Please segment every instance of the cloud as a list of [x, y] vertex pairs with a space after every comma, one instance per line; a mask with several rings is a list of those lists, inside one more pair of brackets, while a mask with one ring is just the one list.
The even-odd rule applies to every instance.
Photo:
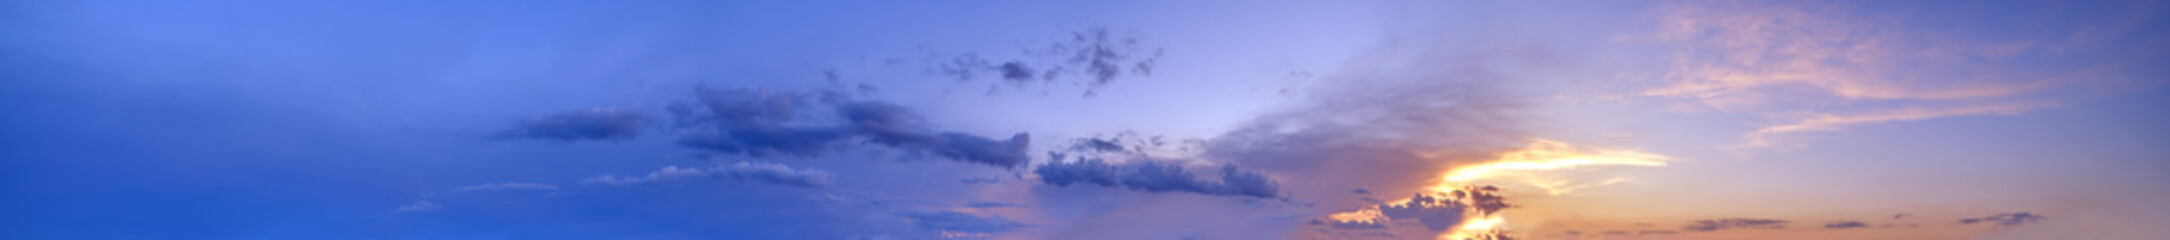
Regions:
[[1000, 208], [1021, 207], [1025, 207], [1026, 205], [1014, 203], [1004, 202], [970, 202], [972, 203], [965, 204], [964, 207], [973, 208]]
[[1110, 164], [1100, 159], [1082, 159], [1069, 162], [1053, 162], [1037, 167], [1033, 172], [1038, 175], [1043, 183], [1058, 186], [1068, 186], [1074, 184], [1085, 184], [1153, 192], [1186, 192], [1210, 195], [1241, 196], [1261, 198], [1272, 198], [1280, 196], [1279, 185], [1260, 173], [1243, 171], [1232, 165], [1224, 165], [1219, 169], [1220, 177], [1219, 182], [1196, 176], [1180, 166], [1170, 163], [1143, 162], [1126, 164]]
[[[1674, 82], [1667, 86], [1642, 92], [1646, 95], [1691, 98], [1719, 108], [1747, 107], [1804, 97], [1830, 97], [1865, 100], [1918, 99], [1922, 101], [2002, 97], [2042, 88], [2047, 83], [2032, 79], [1965, 79], [1976, 75], [1942, 75], [1961, 70], [1992, 70], [1969, 58], [1999, 60], [2013, 59], [2015, 52], [2034, 47], [2025, 41], [2005, 43], [1955, 40], [1933, 36], [1947, 31], [1893, 31], [1907, 27], [1893, 21], [1906, 16], [1855, 15], [1831, 17], [1845, 10], [1844, 6], [1737, 4], [1680, 4], [1666, 10], [1654, 37], [1677, 47], [1672, 71], [1665, 76]], [[1786, 95], [1793, 89], [1812, 91], [1816, 95]], [[1918, 44], [1936, 40], [1934, 45]]]
[[1842, 229], [1859, 228], [1868, 227], [1868, 225], [1862, 222], [1856, 221], [1838, 221], [1824, 224], [1823, 227], [1829, 229]]
[[833, 184], [833, 174], [824, 171], [808, 169], [794, 169], [784, 165], [768, 163], [740, 162], [733, 164], [704, 169], [669, 166], [642, 176], [624, 177], [613, 175], [598, 176], [583, 181], [583, 183], [609, 185], [621, 185], [644, 184], [702, 178], [713, 178], [811, 188], [823, 188]]
[[1019, 133], [1001, 140], [964, 133], [935, 131], [905, 107], [883, 102], [867, 101], [850, 102], [840, 98], [829, 98], [814, 106], [834, 106], [837, 122], [827, 123], [806, 120], [821, 118], [801, 116], [799, 109], [812, 95], [771, 92], [766, 90], [720, 90], [703, 87], [696, 89], [697, 104], [676, 104], [669, 108], [677, 117], [680, 127], [693, 129], [693, 133], [683, 136], [677, 143], [684, 147], [758, 157], [781, 156], [813, 157], [828, 153], [839, 147], [837, 142], [855, 139], [900, 150], [960, 161], [1009, 168], [1022, 167], [1031, 160], [1026, 153], [1030, 143], [1028, 133]]
[[1120, 140], [1093, 138], [1087, 138], [1085, 139], [1079, 139], [1073, 148], [1074, 149], [1087, 150], [1098, 152], [1121, 152], [1128, 151], [1126, 147], [1116, 142]]
[[946, 158], [975, 163], [1012, 168], [1024, 165], [1030, 161], [1027, 151], [1029, 146], [1029, 135], [1025, 133], [1016, 134], [1006, 140], [998, 140], [962, 133], [951, 132], [935, 133], [922, 126], [921, 120], [901, 106], [879, 102], [858, 102], [839, 106], [838, 110], [848, 124], [848, 128], [863, 134], [871, 142], [895, 148], [927, 153]]
[[[1317, 207], [1267, 210], [1240, 217], [1173, 223], [1208, 228], [1290, 216], [1329, 218], [1339, 209], [1372, 209], [1393, 222], [1381, 224], [1401, 236], [1431, 236], [1463, 223], [1466, 214], [1480, 211], [1465, 205], [1420, 204], [1349, 197], [1350, 190], [1361, 186], [1381, 196], [1407, 196], [1429, 192], [1442, 173], [1456, 165], [1488, 160], [1498, 151], [1521, 146], [1530, 136], [1520, 130], [1530, 98], [1516, 83], [1534, 81], [1511, 73], [1557, 70], [1547, 59], [1554, 53], [1542, 50], [1506, 51], [1480, 47], [1457, 52], [1465, 46], [1425, 46], [1433, 41], [1398, 42], [1340, 64], [1344, 68], [1319, 78], [1324, 84], [1312, 86], [1298, 101], [1247, 120], [1231, 130], [1188, 147], [1177, 157], [1130, 157], [1134, 159], [1175, 159], [1212, 164], [1235, 164], [1286, 183], [1301, 180], [1301, 184], [1278, 185], [1280, 195]], [[1072, 183], [1108, 183], [1120, 179], [1108, 176], [1127, 171], [1088, 159], [1064, 165]], [[1320, 219], [1320, 225], [1305, 225], [1323, 235], [1352, 236], [1378, 232], [1344, 219]], [[1261, 222], [1258, 227], [1224, 231], [1234, 239], [1277, 238], [1242, 234], [1269, 232]], [[1167, 215], [1168, 208], [1141, 209], [1137, 211], [1155, 211], [1153, 215]], [[1158, 219], [1125, 219], [1105, 221], [1143, 222]], [[1232, 213], [1187, 213], [1226, 216]], [[1043, 181], [1057, 173], [1041, 173]], [[1338, 220], [1344, 229], [1332, 228]]]
[[678, 144], [684, 147], [760, 157], [777, 156], [790, 156], [811, 157], [827, 152], [829, 144], [850, 137], [853, 133], [837, 127], [792, 125], [787, 123], [798, 118], [798, 107], [810, 97], [804, 95], [787, 93], [773, 93], [765, 89], [718, 89], [698, 86], [695, 90], [695, 104], [675, 103], [668, 108], [681, 128], [690, 128], [694, 131], [681, 137]]
[[1418, 194], [1407, 202], [1392, 204], [1380, 204], [1375, 207], [1389, 219], [1412, 219], [1418, 221], [1432, 231], [1437, 232], [1447, 230], [1448, 227], [1459, 225], [1468, 211], [1472, 210], [1469, 205], [1460, 202], [1456, 199], [1424, 194]]
[[649, 122], [648, 116], [633, 111], [607, 108], [595, 108], [554, 114], [524, 120], [513, 129], [500, 132], [493, 138], [504, 139], [529, 138], [569, 141], [584, 140], [608, 140], [632, 138], [638, 135], [639, 130]]
[[1692, 232], [1705, 232], [1729, 229], [1782, 229], [1788, 221], [1784, 220], [1770, 219], [1738, 218], [1727, 218], [1723, 219], [1710, 219], [1694, 221], [1689, 225], [1682, 228], [1682, 230]]
[[1911, 108], [1891, 110], [1859, 115], [1835, 115], [1821, 114], [1789, 124], [1762, 128], [1745, 135], [1746, 144], [1750, 146], [1766, 146], [1771, 144], [1771, 138], [1778, 135], [1806, 132], [1839, 130], [1847, 126], [1865, 124], [1887, 122], [1912, 121], [1953, 116], [1976, 115], [2012, 115], [2049, 106], [2040, 104], [2008, 104], [2004, 105], [1983, 105], [1953, 108]]
[[411, 212], [429, 212], [441, 210], [443, 208], [430, 201], [424, 200], [420, 200], [400, 206], [393, 211], [402, 213]]
[[986, 217], [978, 217], [966, 213], [951, 211], [920, 211], [901, 214], [913, 224], [923, 229], [939, 231], [946, 233], [983, 234], [1006, 232], [1026, 227], [1025, 224], [998, 216]]
[[1959, 220], [1959, 223], [1966, 224], [1987, 223], [1991, 223], [2002, 226], [2014, 226], [2039, 221], [2046, 218], [2042, 215], [2029, 212], [2013, 212], [2011, 213], [2003, 213], [1977, 218], [1966, 218]]
[[[941, 61], [934, 71], [961, 80], [972, 80], [983, 74], [992, 74], [1009, 83], [1022, 83], [1035, 81], [1057, 81], [1070, 74], [1078, 74], [1087, 78], [1083, 85], [1087, 85], [1086, 96], [1094, 95], [1097, 87], [1106, 85], [1127, 75], [1146, 76], [1152, 73], [1162, 52], [1158, 48], [1150, 49], [1139, 44], [1138, 38], [1113, 35], [1107, 28], [1094, 28], [1072, 33], [1069, 40], [1050, 43], [1045, 49], [1029, 49], [1025, 57], [1004, 61], [992, 60], [975, 53], [958, 54]], [[1036, 69], [1032, 66], [1041, 66], [1045, 69]]]
[[2087, 35], [2118, 36], [2128, 32], [2083, 32], [2098, 27], [2051, 24], [2000, 27], [1992, 34], [1976, 28], [1954, 28], [1933, 24], [1942, 21], [1978, 21], [1982, 18], [2027, 18], [2058, 14], [2045, 12], [2022, 16], [1974, 15], [1960, 11], [1865, 11], [1838, 3], [1721, 2], [1706, 4], [1676, 4], [1660, 7], [1656, 31], [1643, 38], [1662, 44], [1670, 51], [1658, 84], [1637, 93], [1643, 96], [1686, 100], [1718, 110], [1761, 115], [1781, 122], [1743, 135], [1744, 146], [1759, 147], [1771, 146], [1774, 136], [1843, 129], [1869, 123], [1915, 121], [1957, 116], [2017, 114], [2054, 106], [2042, 103], [2081, 97], [2057, 92], [2083, 86], [2113, 85], [2133, 79], [2122, 59], [2101, 57], [2103, 52], [2120, 51], [2104, 42], [2085, 40]]
[[1016, 82], [1020, 82], [1033, 80], [1035, 74], [1033, 70], [1024, 63], [1016, 61], [1010, 61], [996, 67], [1002, 77], [1006, 80]]
[[[1467, 186], [1453, 191], [1417, 193], [1406, 199], [1387, 203], [1378, 203], [1355, 210], [1333, 213], [1320, 220], [1313, 220], [1315, 225], [1331, 224], [1332, 229], [1341, 230], [1368, 229], [1389, 229], [1396, 225], [1412, 224], [1423, 226], [1424, 230], [1436, 233], [1447, 233], [1473, 219], [1500, 219], [1499, 212], [1511, 206], [1505, 202], [1505, 198], [1497, 193], [1499, 188], [1488, 186]], [[1469, 237], [1500, 237], [1504, 232], [1475, 233]]]
[[506, 190], [532, 190], [553, 191], [560, 190], [557, 186], [548, 184], [513, 182], [507, 182], [505, 183], [496, 183], [473, 185], [459, 187], [452, 190], [456, 192], [495, 191]]
[[679, 140], [678, 144], [684, 147], [761, 157], [778, 156], [793, 156], [806, 157], [817, 156], [830, 150], [830, 143], [845, 139], [852, 133], [835, 128], [815, 127], [787, 127], [776, 125], [747, 125], [688, 134]]

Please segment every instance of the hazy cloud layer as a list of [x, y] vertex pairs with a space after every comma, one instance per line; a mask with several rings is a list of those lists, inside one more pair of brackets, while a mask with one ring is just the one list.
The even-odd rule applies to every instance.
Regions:
[[1869, 226], [1865, 223], [1857, 221], [1838, 221], [1824, 224], [1823, 227], [1829, 229], [1841, 229], [1860, 228], [1867, 227]]
[[492, 191], [509, 190], [530, 190], [553, 191], [560, 190], [557, 186], [548, 184], [516, 182], [507, 182], [503, 183], [496, 183], [472, 185], [455, 188], [451, 191], [460, 192]]
[[394, 211], [403, 213], [408, 212], [431, 212], [440, 210], [443, 208], [431, 201], [423, 200], [417, 200], [417, 201], [396, 207]]
[[515, 128], [498, 133], [494, 137], [502, 139], [525, 138], [571, 141], [582, 140], [610, 140], [631, 138], [637, 136], [639, 132], [650, 120], [646, 115], [630, 110], [607, 108], [594, 108], [553, 114], [521, 121]]
[[911, 224], [924, 229], [954, 233], [982, 234], [1006, 232], [1026, 227], [1025, 224], [998, 216], [980, 217], [961, 212], [951, 211], [922, 211], [902, 213], [904, 217], [910, 220]]
[[609, 185], [622, 185], [645, 184], [708, 178], [812, 188], [822, 188], [830, 186], [834, 182], [832, 174], [825, 171], [806, 169], [794, 169], [784, 165], [769, 163], [740, 162], [734, 164], [705, 168], [684, 168], [669, 166], [644, 175], [627, 177], [612, 175], [597, 176], [583, 181], [583, 183]]
[[[1770, 146], [1780, 136], [1817, 131], [1834, 131], [1865, 124], [1910, 121], [1969, 115], [2010, 115], [2054, 106], [2062, 99], [2041, 97], [2041, 93], [2127, 82], [2132, 72], [2121, 64], [2088, 64], [2113, 61], [2098, 54], [2120, 49], [2108, 47], [2108, 40], [2135, 33], [2110, 23], [2080, 26], [2009, 26], [1993, 30], [1930, 27], [1932, 22], [1958, 19], [2048, 17], [2058, 14], [2047, 12], [2025, 16], [1978, 16], [1955, 12], [1862, 11], [1870, 7], [1831, 3], [1722, 2], [1706, 4], [1674, 4], [1662, 7], [1656, 32], [1640, 37], [1667, 45], [1672, 51], [1668, 70], [1656, 77], [1664, 83], [1639, 93], [1646, 96], [1686, 99], [1715, 109], [1766, 116], [1780, 122], [1743, 135], [1744, 146]], [[1982, 31], [2029, 33], [1985, 39]], [[2110, 18], [2141, 18], [2121, 13], [2104, 16]], [[2054, 64], [2045, 64], [2043, 59], [2055, 59]]]
[[2029, 212], [2013, 212], [2011, 213], [2001, 213], [1983, 217], [1973, 218], [1966, 218], [1959, 220], [1959, 223], [1965, 224], [1988, 223], [2003, 226], [2014, 226], [2043, 220], [2046, 218], [2042, 215]]
[[1783, 225], [1789, 222], [1785, 220], [1771, 219], [1741, 218], [1726, 218], [1722, 219], [1710, 219], [1693, 221], [1689, 225], [1682, 227], [1682, 230], [1692, 232], [1705, 232], [1732, 229], [1781, 229], [1786, 227]]

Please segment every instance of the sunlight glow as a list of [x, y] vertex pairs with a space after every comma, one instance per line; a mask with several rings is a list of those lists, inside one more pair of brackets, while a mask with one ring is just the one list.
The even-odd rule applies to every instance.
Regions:
[[[1627, 178], [1617, 177], [1596, 181], [1580, 181], [1576, 178], [1559, 174], [1564, 171], [1585, 167], [1604, 166], [1665, 166], [1669, 157], [1630, 150], [1596, 149], [1578, 149], [1565, 143], [1534, 138], [1528, 147], [1503, 153], [1495, 160], [1479, 164], [1460, 167], [1443, 174], [1441, 182], [1431, 188], [1435, 192], [1453, 192], [1459, 189], [1470, 189], [1474, 182], [1490, 180], [1512, 180], [1545, 189], [1549, 195], [1559, 195], [1585, 188], [1608, 185], [1627, 181]], [[1458, 240], [1471, 239], [1505, 239], [1505, 231], [1501, 229], [1505, 222], [1504, 213], [1484, 214], [1480, 212], [1471, 212], [1464, 222], [1450, 232], [1440, 235], [1440, 239]]]
[[1603, 149], [1595, 150], [1579, 150], [1567, 144], [1555, 141], [1537, 139], [1525, 148], [1504, 153], [1494, 161], [1456, 168], [1443, 176], [1443, 181], [1433, 187], [1434, 191], [1446, 192], [1476, 181], [1499, 179], [1516, 181], [1544, 189], [1551, 195], [1559, 195], [1586, 188], [1625, 182], [1627, 178], [1612, 178], [1594, 181], [1585, 181], [1560, 175], [1556, 172], [1592, 166], [1665, 166], [1668, 158], [1664, 156], [1636, 151]]

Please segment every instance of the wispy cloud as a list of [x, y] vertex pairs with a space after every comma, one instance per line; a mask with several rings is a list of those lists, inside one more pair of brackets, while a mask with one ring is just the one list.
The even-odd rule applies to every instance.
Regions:
[[1743, 218], [1726, 218], [1722, 219], [1710, 219], [1693, 221], [1688, 225], [1683, 227], [1682, 230], [1692, 232], [1705, 232], [1729, 229], [1780, 229], [1785, 228], [1785, 224], [1789, 222], [1785, 220], [1771, 219]]
[[612, 140], [636, 137], [640, 130], [650, 122], [646, 115], [635, 111], [611, 108], [594, 108], [590, 109], [563, 112], [524, 120], [514, 128], [497, 133], [494, 137], [500, 139], [511, 139], [526, 138], [568, 141], [585, 140]]
[[2077, 85], [2123, 81], [2121, 64], [2061, 64], [2100, 62], [2078, 51], [2108, 51], [2101, 41], [2086, 41], [2078, 35], [2122, 34], [2117, 32], [2046, 31], [1992, 38], [1961, 30], [1928, 27], [1909, 22], [1937, 16], [1867, 11], [1836, 3], [1799, 4], [1754, 2], [1719, 2], [1663, 6], [1655, 33], [1645, 36], [1672, 49], [1659, 85], [1637, 92], [1642, 96], [1685, 99], [1717, 110], [1773, 117], [1785, 123], [1763, 127], [1743, 136], [1744, 145], [1755, 147], [1771, 146], [1775, 136], [1837, 130], [1868, 123], [1914, 121], [1956, 116], [2000, 114], [2007, 115], [2056, 106], [2049, 104], [2014, 104], [2049, 102], [2068, 97], [2044, 93]]
[[938, 231], [946, 237], [957, 236], [976, 237], [984, 237], [983, 234], [1006, 232], [1026, 227], [1025, 224], [999, 216], [981, 217], [962, 212], [950, 211], [916, 211], [901, 214], [914, 225], [924, 229]]
[[1869, 226], [1865, 223], [1857, 221], [1837, 221], [1824, 224], [1823, 227], [1829, 229], [1841, 229], [1862, 228]]
[[1279, 185], [1260, 173], [1239, 170], [1235, 165], [1223, 165], [1219, 170], [1220, 179], [1216, 181], [1198, 177], [1176, 164], [1148, 162], [1125, 164], [1110, 164], [1101, 160], [1093, 159], [1068, 162], [1054, 162], [1040, 166], [1034, 170], [1044, 183], [1059, 186], [1078, 184], [1118, 187], [1151, 192], [1185, 192], [1212, 195], [1241, 196], [1263, 198], [1273, 198], [1281, 195]]
[[452, 191], [461, 192], [486, 191], [511, 190], [531, 190], [554, 191], [559, 190], [558, 186], [547, 184], [517, 182], [507, 182], [503, 183], [496, 183], [472, 185], [455, 188]]
[[400, 206], [395, 209], [394, 212], [406, 213], [407, 212], [429, 212], [441, 210], [442, 207], [430, 201], [424, 200], [417, 200], [417, 201]]
[[2001, 213], [1983, 217], [1973, 218], [1966, 218], [1959, 220], [1959, 223], [1965, 224], [1990, 223], [2002, 226], [2012, 226], [2040, 221], [2046, 217], [2042, 215], [2029, 212], [2013, 212], [2011, 213]]
[[2053, 106], [2048, 104], [1994, 104], [1947, 108], [1930, 108], [1922, 107], [1887, 110], [1869, 113], [1848, 115], [1816, 114], [1793, 123], [1761, 128], [1744, 135], [1745, 145], [1758, 147], [1771, 145], [1775, 137], [1789, 134], [1820, 131], [1832, 131], [1841, 130], [1851, 126], [1876, 123], [1914, 121], [1928, 119], [1957, 116], [1980, 115], [2009, 115], [2018, 114], [2037, 109]]
[[[681, 127], [694, 131], [680, 139], [679, 144], [683, 147], [756, 157], [785, 156], [811, 157], [825, 154], [840, 146], [839, 142], [857, 139], [903, 151], [966, 162], [1009, 168], [1025, 166], [1031, 159], [1025, 152], [1030, 142], [1029, 133], [1016, 133], [1006, 140], [964, 133], [941, 131], [928, 126], [921, 117], [906, 107], [879, 101], [851, 101], [834, 94], [800, 94], [762, 90], [702, 88], [696, 88], [697, 102], [677, 104], [669, 107]], [[817, 121], [803, 112], [811, 107], [829, 107], [833, 110], [835, 122]]]
[[785, 165], [769, 163], [740, 162], [734, 164], [705, 168], [682, 168], [675, 166], [668, 166], [645, 175], [628, 177], [613, 175], [598, 176], [583, 181], [584, 183], [608, 185], [622, 185], [641, 184], [703, 178], [714, 178], [811, 188], [821, 188], [833, 185], [833, 174], [824, 171], [808, 169], [795, 169]]

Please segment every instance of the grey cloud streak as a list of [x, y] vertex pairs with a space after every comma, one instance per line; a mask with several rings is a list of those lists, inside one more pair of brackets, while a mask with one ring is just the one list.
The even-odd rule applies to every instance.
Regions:
[[[957, 132], [936, 131], [906, 107], [888, 103], [869, 101], [851, 101], [832, 94], [811, 95], [740, 89], [725, 90], [702, 87], [696, 89], [697, 102], [675, 104], [669, 108], [677, 120], [679, 127], [693, 130], [677, 142], [684, 147], [757, 157], [787, 156], [804, 157], [820, 156], [845, 146], [839, 143], [855, 139], [900, 150], [960, 161], [1009, 168], [1022, 167], [1031, 160], [1025, 152], [1030, 142], [1028, 134], [1018, 133], [1006, 139], [998, 139]], [[833, 114], [824, 115], [819, 112], [801, 112], [806, 107], [827, 107], [833, 109]], [[832, 123], [816, 120], [822, 118], [836, 119]]]
[[2039, 221], [2046, 218], [2045, 216], [2029, 212], [2014, 212], [2010, 213], [2001, 213], [1983, 217], [1973, 218], [1966, 218], [1959, 220], [1959, 223], [1966, 224], [1987, 223], [1991, 223], [2002, 226], [2014, 226]]
[[745, 182], [751, 182], [810, 188], [826, 188], [834, 183], [834, 174], [825, 171], [808, 169], [795, 169], [781, 164], [740, 162], [734, 164], [724, 165], [707, 168], [682, 168], [674, 166], [668, 166], [645, 175], [631, 176], [604, 175], [586, 179], [583, 183], [607, 185], [628, 185], [690, 180], [707, 178], [712, 179], [724, 179]]
[[564, 112], [523, 120], [514, 128], [497, 133], [492, 137], [499, 139], [514, 139], [525, 138], [567, 141], [592, 140], [615, 140], [635, 137], [650, 121], [649, 117], [636, 111], [611, 108], [594, 108], [590, 109]]
[[1280, 196], [1279, 185], [1260, 173], [1242, 171], [1233, 165], [1224, 165], [1219, 168], [1220, 179], [1216, 181], [1198, 177], [1178, 165], [1171, 163], [1144, 162], [1127, 164], [1110, 164], [1098, 159], [1082, 160], [1063, 162], [1052, 162], [1038, 167], [1033, 172], [1039, 176], [1043, 183], [1058, 186], [1080, 184], [1122, 188], [1152, 192], [1185, 192], [1202, 194], [1270, 198]]
[[1732, 229], [1780, 229], [1785, 228], [1784, 224], [1790, 222], [1785, 220], [1771, 219], [1743, 218], [1725, 218], [1721, 219], [1710, 219], [1693, 221], [1689, 225], [1682, 227], [1682, 230], [1692, 232], [1705, 232]]

